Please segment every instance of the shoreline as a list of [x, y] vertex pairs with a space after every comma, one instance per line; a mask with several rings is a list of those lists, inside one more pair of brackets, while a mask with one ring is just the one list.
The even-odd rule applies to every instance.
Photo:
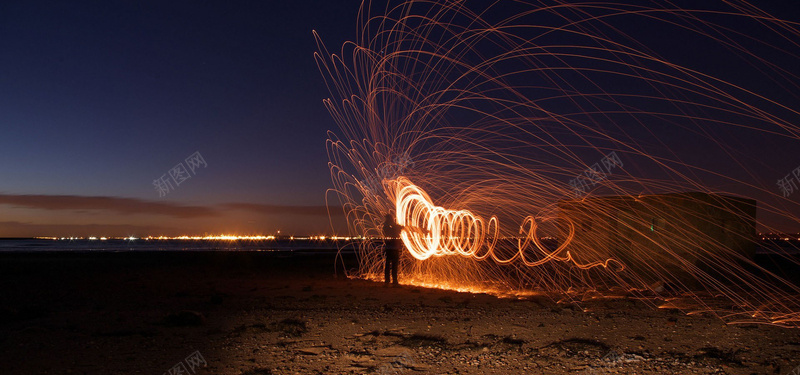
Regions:
[[[380, 283], [336, 276], [335, 254], [279, 258], [263, 252], [159, 252], [87, 253], [77, 256], [67, 253], [0, 253], [0, 330], [4, 332], [0, 357], [7, 374], [58, 373], [101, 374], [164, 373], [198, 351], [207, 365], [192, 372], [197, 374], [392, 373], [538, 373], [571, 374], [636, 373], [726, 374], [789, 373], [800, 364], [800, 330], [763, 325], [727, 325], [715, 317], [683, 314], [674, 310], [653, 309], [634, 299], [610, 299], [594, 304], [589, 312], [543, 298], [514, 299], [409, 286], [386, 288]], [[356, 259], [344, 257], [345, 266]]]

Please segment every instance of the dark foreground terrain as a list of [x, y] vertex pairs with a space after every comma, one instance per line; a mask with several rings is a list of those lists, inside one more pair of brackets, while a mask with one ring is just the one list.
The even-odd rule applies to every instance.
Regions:
[[333, 256], [315, 255], [283, 257], [257, 252], [201, 253], [75, 253], [0, 254], [0, 374], [271, 374], [360, 373], [387, 374], [405, 373], [658, 374], [788, 374], [800, 364], [800, 330], [761, 325], [726, 325], [714, 317], [688, 316], [674, 310], [652, 309], [635, 300], [624, 299], [595, 301], [587, 310], [556, 304], [546, 297], [520, 300], [413, 287], [385, 288], [379, 283], [335, 277]]

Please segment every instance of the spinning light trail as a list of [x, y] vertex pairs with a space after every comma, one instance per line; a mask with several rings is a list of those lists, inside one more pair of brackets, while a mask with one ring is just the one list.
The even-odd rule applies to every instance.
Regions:
[[[333, 97], [324, 103], [341, 129], [329, 134], [328, 151], [335, 196], [344, 206], [352, 234], [379, 238], [383, 214], [393, 211], [404, 229], [401, 236], [407, 250], [401, 269], [401, 279], [412, 284], [522, 296], [542, 292], [568, 304], [616, 295], [639, 298], [657, 307], [679, 308], [689, 313], [709, 312], [733, 323], [752, 322], [800, 326], [800, 289], [784, 275], [755, 262], [756, 231], [779, 231], [800, 227], [798, 199], [774, 183], [800, 164], [786, 157], [800, 142], [800, 92], [798, 23], [775, 18], [743, 1], [690, 2], [684, 7], [673, 1], [576, 2], [391, 1], [386, 6], [365, 2], [361, 7], [359, 35], [334, 55], [320, 42], [316, 58]], [[379, 242], [361, 242], [358, 277], [379, 278], [383, 257]], [[795, 247], [766, 255], [773, 261], [799, 266]]]
[[[573, 261], [568, 250], [565, 256], [559, 255], [570, 243], [574, 235], [574, 225], [567, 219], [569, 230], [567, 235], [557, 249], [553, 250], [543, 245], [537, 234], [538, 223], [536, 218], [529, 216], [525, 218], [520, 229], [524, 238], [518, 240], [517, 251], [511, 258], [500, 259], [494, 252], [499, 238], [498, 218], [494, 216], [487, 221], [466, 210], [450, 210], [433, 205], [426, 193], [403, 177], [396, 179], [398, 191], [396, 201], [397, 222], [407, 228], [401, 235], [404, 245], [413, 257], [419, 260], [425, 260], [432, 256], [459, 255], [477, 260], [483, 260], [489, 257], [498, 264], [506, 264], [518, 260], [528, 267], [539, 266], [552, 260]], [[528, 245], [535, 245], [535, 249], [540, 252], [541, 258], [533, 261], [526, 259], [524, 254]], [[608, 261], [588, 264], [575, 264], [578, 268], [585, 269], [597, 266], [608, 267]]]

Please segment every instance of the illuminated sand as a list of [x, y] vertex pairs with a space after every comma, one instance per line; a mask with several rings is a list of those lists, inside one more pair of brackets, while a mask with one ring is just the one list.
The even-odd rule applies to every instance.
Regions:
[[[3, 286], [0, 355], [4, 374], [73, 373], [104, 374], [162, 374], [197, 350], [209, 365], [196, 373], [233, 375], [250, 374], [340, 373], [363, 374], [419, 373], [504, 374], [515, 373], [580, 374], [715, 374], [788, 373], [799, 364], [800, 332], [767, 325], [726, 325], [711, 314], [686, 315], [671, 309], [652, 309], [637, 299], [625, 298], [588, 300], [580, 305], [555, 302], [541, 295], [518, 299], [413, 287], [385, 288], [379, 283], [335, 277], [331, 267], [332, 257], [275, 259], [265, 254], [221, 253], [97, 254], [0, 255], [0, 282]], [[186, 310], [202, 314], [206, 319], [199, 323], [166, 320], [167, 315]]]
[[[389, 5], [364, 2], [355, 39], [333, 53], [319, 40], [318, 64], [332, 95], [324, 102], [340, 129], [329, 134], [328, 150], [333, 189], [328, 192], [332, 205], [343, 205], [352, 234], [379, 238], [383, 215], [393, 209], [399, 222], [409, 226], [402, 236], [411, 259], [403, 264], [404, 277], [421, 285], [506, 294], [545, 293], [562, 295], [554, 299], [582, 303], [589, 295], [638, 295], [655, 309], [667, 301], [688, 313], [711, 313], [730, 323], [764, 323], [796, 328], [800, 323], [800, 288], [785, 277], [765, 269], [748, 256], [758, 244], [755, 230], [777, 232], [800, 225], [798, 201], [776, 187], [775, 178], [792, 170], [775, 171], [773, 165], [785, 165], [785, 150], [795, 149], [800, 140], [800, 82], [797, 22], [780, 20], [742, 1], [693, 3], [690, 9], [659, 2], [557, 3], [516, 2], [510, 7], [478, 2], [389, 1]], [[615, 217], [601, 198], [682, 195], [686, 196], [717, 211], [732, 211], [723, 198], [706, 202], [706, 197], [757, 199], [757, 216], [740, 211], [734, 224], [713, 221], [711, 212], [698, 218], [705, 226], [680, 225], [683, 215], [665, 206], [651, 205], [651, 217], [619, 215], [609, 233], [575, 239], [576, 225], [563, 213], [565, 201], [578, 201], [603, 217]], [[381, 246], [363, 244], [355, 277], [372, 278], [382, 273]], [[632, 243], [625, 256], [609, 255], [599, 243], [609, 238]], [[703, 45], [689, 50], [659, 42], [656, 34]], [[800, 265], [796, 254], [774, 254], [787, 264]]]

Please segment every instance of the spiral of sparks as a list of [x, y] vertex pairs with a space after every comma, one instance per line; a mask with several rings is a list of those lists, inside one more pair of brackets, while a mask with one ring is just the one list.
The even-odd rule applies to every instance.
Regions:
[[[401, 280], [409, 284], [518, 296], [539, 292], [571, 304], [595, 298], [627, 296], [641, 299], [655, 306], [715, 314], [730, 322], [763, 322], [786, 326], [800, 326], [800, 290], [793, 282], [754, 261], [754, 249], [761, 246], [754, 228], [767, 232], [800, 224], [798, 200], [777, 188], [774, 181], [796, 168], [783, 150], [795, 149], [800, 139], [800, 76], [796, 70], [800, 53], [798, 23], [776, 18], [742, 0], [720, 1], [682, 7], [676, 2], [658, 0], [584, 3], [528, 1], [483, 2], [405, 0], [385, 4], [362, 3], [357, 40], [345, 44], [339, 54], [331, 54], [317, 37], [320, 52], [315, 56], [333, 97], [324, 102], [340, 129], [329, 133], [328, 149], [334, 196], [343, 206], [352, 235], [361, 235], [358, 277], [381, 278], [383, 265], [380, 239], [383, 214], [394, 211], [407, 252], [402, 261]], [[770, 254], [771, 259], [800, 266], [796, 255], [790, 251]], [[757, 198], [758, 217], [754, 206], [742, 197]]]
[[[414, 258], [422, 261], [434, 256], [458, 255], [480, 261], [489, 258], [499, 264], [507, 264], [517, 260], [529, 267], [539, 266], [552, 260], [573, 261], [568, 250], [565, 256], [559, 256], [570, 243], [574, 235], [575, 229], [572, 222], [567, 222], [569, 229], [567, 234], [556, 250], [548, 249], [541, 241], [537, 231], [537, 219], [531, 216], [525, 218], [520, 228], [520, 233], [525, 238], [518, 240], [517, 251], [509, 258], [503, 259], [494, 254], [499, 236], [498, 219], [493, 216], [487, 221], [466, 210], [450, 210], [434, 205], [428, 195], [420, 188], [403, 177], [399, 177], [396, 181], [399, 186], [396, 201], [396, 219], [399, 224], [407, 229], [400, 234], [405, 247]], [[525, 247], [533, 244], [541, 255], [540, 259], [530, 260], [525, 258]], [[609, 261], [586, 264], [574, 263], [578, 268], [585, 269], [598, 266], [608, 267]]]

